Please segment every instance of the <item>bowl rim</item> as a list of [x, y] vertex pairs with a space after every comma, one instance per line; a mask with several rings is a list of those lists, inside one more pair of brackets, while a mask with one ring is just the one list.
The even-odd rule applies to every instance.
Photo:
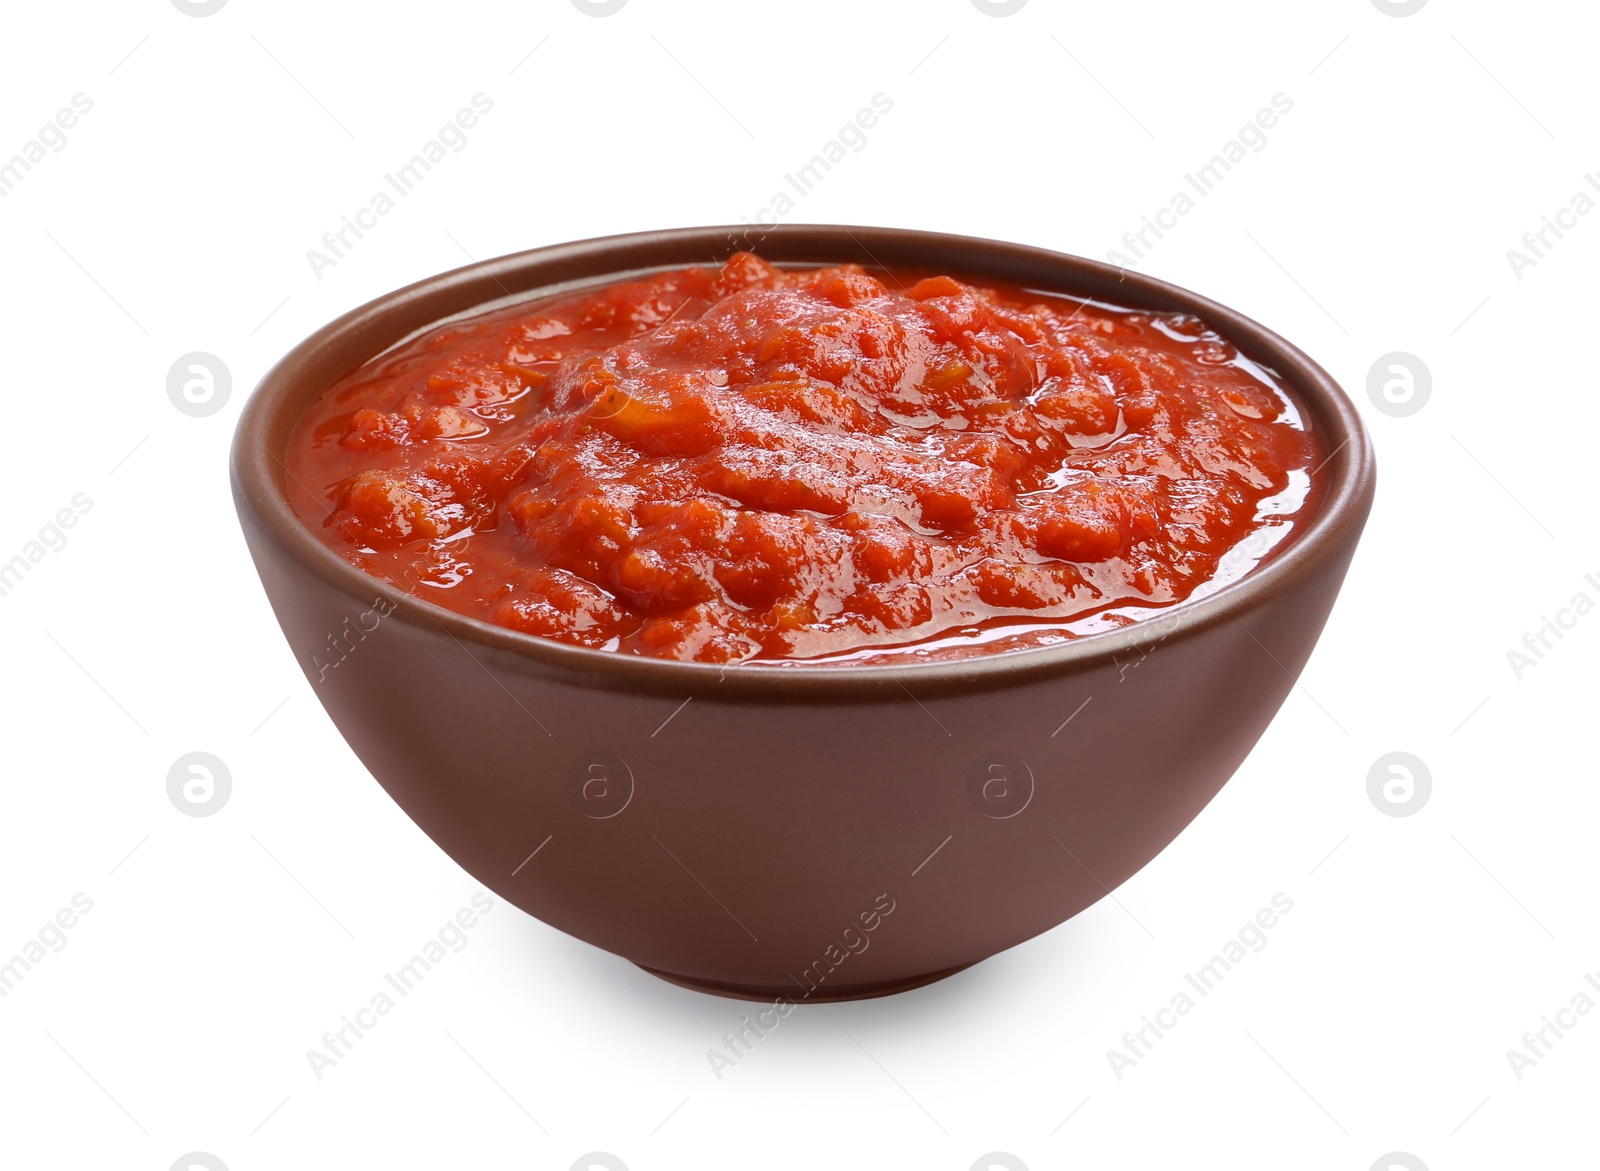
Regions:
[[[719, 699], [765, 701], [879, 696], [897, 690], [910, 696], [985, 689], [1102, 666], [1161, 642], [1189, 638], [1236, 618], [1282, 594], [1356, 540], [1370, 507], [1376, 481], [1373, 446], [1358, 410], [1330, 374], [1296, 346], [1246, 315], [1170, 282], [1086, 258], [1028, 245], [914, 229], [806, 223], [698, 227], [627, 233], [533, 248], [444, 271], [372, 299], [316, 330], [281, 357], [255, 386], [238, 419], [228, 464], [240, 521], [249, 514], [302, 569], [362, 607], [387, 602], [390, 614], [485, 654], [500, 668], [596, 688], [674, 695], [715, 693]], [[283, 485], [287, 470], [266, 439], [276, 431], [284, 441], [307, 404], [343, 373], [309, 391], [306, 368], [370, 335], [390, 338], [349, 369], [442, 322], [480, 312], [502, 298], [484, 295], [495, 287], [515, 300], [535, 300], [559, 292], [699, 263], [716, 264], [738, 249], [750, 250], [777, 264], [881, 263], [869, 244], [894, 256], [891, 267], [944, 267], [956, 275], [1027, 283], [1001, 270], [1006, 266], [1042, 274], [1030, 287], [1110, 300], [1103, 292], [1113, 285], [1123, 306], [1191, 311], [1218, 330], [1247, 356], [1275, 371], [1322, 432], [1330, 451], [1314, 474], [1330, 467], [1320, 510], [1276, 555], [1200, 600], [1181, 602], [1130, 626], [1044, 646], [937, 661], [852, 665], [802, 663], [710, 664], [638, 656], [565, 644], [456, 613], [367, 573], [324, 544], [290, 506]], [[459, 310], [429, 313], [429, 305], [476, 292]], [[618, 265], [625, 256], [650, 262]], [[527, 280], [542, 273], [566, 279]], [[910, 252], [927, 261], [898, 259]], [[396, 321], [413, 323], [395, 334]]]

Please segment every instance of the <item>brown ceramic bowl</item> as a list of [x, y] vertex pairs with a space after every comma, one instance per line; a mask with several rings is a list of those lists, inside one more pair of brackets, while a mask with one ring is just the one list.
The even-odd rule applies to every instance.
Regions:
[[[726, 995], [804, 1002], [880, 995], [929, 983], [1050, 929], [1099, 900], [1150, 861], [1200, 812], [1244, 759], [1288, 693], [1322, 630], [1371, 507], [1374, 455], [1356, 410], [1325, 370], [1257, 322], [1181, 288], [1095, 262], [1016, 244], [906, 230], [784, 224], [753, 240], [746, 229], [706, 228], [633, 234], [535, 249], [433, 277], [357, 308], [303, 341], [268, 373], [243, 411], [231, 456], [232, 486], [247, 544], [285, 636], [333, 721], [371, 773], [419, 826], [478, 881], [535, 917], [683, 985]], [[283, 452], [296, 417], [333, 381], [417, 330], [506, 297], [527, 298], [667, 267], [715, 262], [749, 246], [773, 263], [909, 266], [1200, 316], [1284, 378], [1327, 447], [1323, 508], [1285, 550], [1238, 581], [1141, 625], [1045, 648], [942, 663], [859, 667], [717, 666], [626, 656], [542, 640], [437, 608], [369, 576], [323, 545], [285, 503]], [[329, 659], [330, 638], [346, 648], [337, 668], [317, 672], [312, 658]]]

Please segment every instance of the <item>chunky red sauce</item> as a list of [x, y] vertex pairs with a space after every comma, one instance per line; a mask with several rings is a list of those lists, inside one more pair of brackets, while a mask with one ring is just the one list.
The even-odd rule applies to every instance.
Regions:
[[1218, 586], [1281, 546], [1317, 505], [1320, 445], [1278, 382], [1195, 317], [1144, 313], [934, 276], [858, 269], [779, 270], [746, 253], [719, 268], [690, 268], [487, 313], [434, 328], [356, 370], [322, 395], [299, 424], [288, 453], [292, 504], [328, 545], [368, 572], [462, 614], [564, 642], [634, 654], [722, 663], [749, 660], [894, 661], [1033, 646], [1131, 622]]

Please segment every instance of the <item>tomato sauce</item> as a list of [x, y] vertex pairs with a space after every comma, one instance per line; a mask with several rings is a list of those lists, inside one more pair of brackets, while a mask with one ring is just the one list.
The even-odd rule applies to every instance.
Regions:
[[499, 309], [438, 326], [374, 359], [323, 393], [299, 423], [287, 453], [291, 504], [326, 544], [369, 573], [456, 612], [549, 639], [630, 654], [709, 662], [902, 662], [1039, 646], [1130, 623], [1217, 588], [1281, 548], [1317, 507], [1322, 446], [1279, 381], [1194, 316], [1145, 312], [936, 275], [845, 267], [782, 270], [743, 252], [721, 266], [683, 269]]

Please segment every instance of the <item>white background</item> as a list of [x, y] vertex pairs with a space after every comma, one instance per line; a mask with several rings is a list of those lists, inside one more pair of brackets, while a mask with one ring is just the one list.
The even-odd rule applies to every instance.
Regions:
[[[0, 1166], [161, 1169], [198, 1150], [230, 1167], [568, 1167], [585, 1151], [648, 1168], [967, 1167], [991, 1150], [1029, 1167], [1351, 1168], [1400, 1150], [1430, 1169], [1593, 1165], [1600, 1011], [1517, 1079], [1506, 1056], [1599, 972], [1594, 728], [1600, 615], [1587, 615], [1519, 680], [1506, 654], [1600, 574], [1592, 511], [1598, 215], [1590, 215], [1518, 279], [1505, 254], [1600, 172], [1590, 7], [1437, 1], [1398, 19], [1369, 1], [1099, 4], [1038, 0], [1001, 19], [960, 0], [770, 5], [633, 0], [610, 18], [584, 16], [567, 0], [421, 5], [240, 0], [198, 19], [161, 0], [8, 6], [0, 83], [0, 160], [82, 91], [94, 107], [0, 202], [5, 415], [0, 561], [20, 552], [78, 492], [93, 506], [0, 602], [6, 753], [0, 824], [0, 961], [82, 891], [94, 906], [0, 1002]], [[1366, 414], [1379, 452], [1379, 502], [1339, 604], [1300, 685], [1233, 782], [1177, 841], [1117, 894], [1043, 937], [921, 992], [799, 1011], [718, 1081], [704, 1056], [750, 1007], [673, 988], [499, 903], [425, 985], [318, 1081], [305, 1058], [478, 889], [385, 796], [341, 742], [282, 641], [244, 551], [227, 491], [224, 454], [245, 393], [281, 352], [335, 315], [401, 284], [482, 257], [590, 235], [749, 218], [877, 92], [894, 108], [787, 218], [945, 229], [1102, 257], [1279, 91], [1294, 109], [1137, 267], [1232, 304], [1301, 344], [1343, 382]], [[1278, 891], [1295, 902], [1269, 940], [1120, 1080], [1105, 1056]], [[319, 280], [305, 255], [480, 90], [494, 109], [398, 208]], [[184, 817], [165, 793], [168, 766], [195, 749], [226, 761], [234, 792], [216, 816]], [[1389, 351], [1414, 353], [1432, 372], [1432, 398], [1408, 418], [1381, 414], [1366, 396], [1368, 368]], [[189, 418], [167, 400], [168, 367], [197, 349], [227, 363], [234, 393], [219, 414]], [[1388, 817], [1367, 798], [1368, 767], [1394, 749], [1427, 762], [1433, 795], [1415, 816]]]

